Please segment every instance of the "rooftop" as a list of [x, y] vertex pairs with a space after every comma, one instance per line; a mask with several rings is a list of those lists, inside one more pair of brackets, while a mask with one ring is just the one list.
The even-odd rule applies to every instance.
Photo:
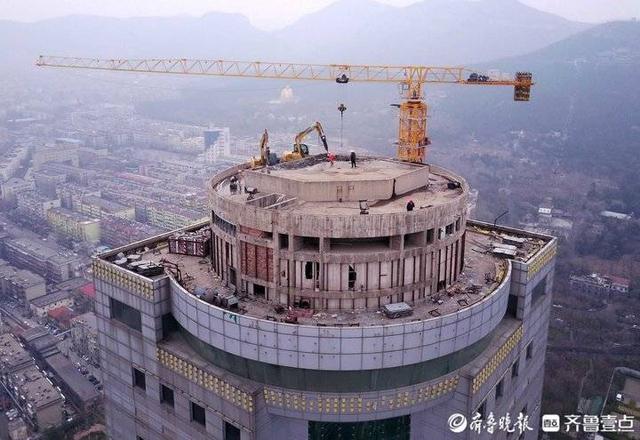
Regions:
[[23, 365], [27, 365], [34, 362], [32, 357], [29, 352], [25, 349], [15, 337], [9, 333], [0, 335], [0, 368], [4, 371], [10, 371], [19, 366]]
[[[438, 292], [425, 301], [414, 305], [413, 315], [401, 318], [389, 319], [378, 311], [355, 310], [351, 311], [324, 311], [317, 313], [306, 310], [296, 310], [299, 324], [316, 325], [380, 325], [393, 324], [420, 319], [425, 319], [454, 313], [468, 307], [492, 294], [504, 278], [507, 268], [506, 260], [495, 253], [496, 245], [504, 243], [506, 236], [511, 242], [523, 240], [512, 258], [525, 262], [543, 248], [547, 241], [541, 237], [528, 234], [519, 236], [513, 231], [499, 233], [489, 225], [478, 223], [469, 223], [466, 238], [465, 269], [456, 282], [445, 291]], [[177, 264], [182, 274], [182, 286], [191, 293], [201, 295], [225, 289], [220, 280], [212, 270], [208, 261], [198, 257], [174, 254], [169, 254], [168, 239], [172, 234], [166, 234], [153, 241], [145, 242], [145, 249], [141, 254], [141, 260], [159, 263], [163, 260]], [[264, 319], [279, 318], [272, 304], [264, 300], [247, 297], [240, 299], [240, 313]], [[125, 248], [124, 253], [141, 252], [132, 245], [129, 252]], [[356, 295], [351, 291], [343, 291], [343, 296]], [[119, 249], [108, 254], [113, 256], [124, 249]]]
[[51, 258], [56, 259], [60, 258], [68, 260], [73, 260], [74, 258], [70, 252], [65, 252], [70, 255], [64, 255], [36, 240], [25, 238], [17, 238], [6, 241], [7, 245], [13, 246], [23, 252], [37, 257], [43, 259], [49, 259]]
[[91, 195], [87, 195], [82, 198], [82, 203], [88, 204], [99, 207], [103, 211], [111, 213], [119, 212], [131, 209], [130, 208], [119, 203], [107, 200], [100, 197], [95, 196]]
[[37, 408], [41, 408], [63, 400], [63, 398], [60, 393], [48, 378], [47, 379], [36, 366], [26, 369], [15, 373], [15, 381], [18, 385], [22, 394], [24, 394], [29, 403]]
[[99, 394], [95, 389], [95, 388], [85, 377], [81, 375], [70, 361], [61, 354], [57, 354], [46, 358], [46, 362], [53, 371], [82, 402], [87, 402], [99, 398]]
[[234, 176], [239, 180], [239, 187], [234, 191], [230, 175], [213, 189], [221, 196], [237, 203], [257, 206], [267, 209], [286, 209], [307, 214], [340, 215], [360, 214], [360, 200], [367, 200], [370, 214], [378, 214], [394, 212], [406, 212], [406, 204], [412, 199], [416, 210], [424, 209], [447, 202], [463, 194], [466, 184], [463, 179], [435, 166], [407, 163], [392, 159], [369, 157], [359, 159], [356, 168], [352, 168], [349, 162], [338, 160], [332, 167], [323, 155], [255, 170], [245, 170]]
[[96, 223], [100, 221], [99, 219], [93, 218], [81, 213], [64, 208], [52, 208], [49, 212], [59, 215], [68, 219], [73, 220], [79, 223], [85, 224]]
[[0, 279], [9, 280], [15, 284], [23, 288], [27, 288], [46, 283], [44, 278], [30, 271], [23, 269], [19, 269], [13, 266], [7, 264], [4, 260], [0, 260]]
[[59, 291], [53, 293], [36, 298], [31, 301], [31, 304], [36, 307], [44, 307], [51, 304], [67, 299], [71, 297], [71, 293], [68, 291]]

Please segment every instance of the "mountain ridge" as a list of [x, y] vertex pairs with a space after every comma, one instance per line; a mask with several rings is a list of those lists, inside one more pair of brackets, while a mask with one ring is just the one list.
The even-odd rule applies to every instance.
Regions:
[[[276, 60], [299, 62], [337, 62], [391, 64], [458, 64], [479, 62], [528, 52], [585, 29], [588, 25], [567, 20], [526, 6], [514, 0], [482, 0], [478, 2], [443, 0], [426, 0], [403, 7], [395, 7], [367, 0], [341, 0], [313, 13], [307, 15], [281, 30], [263, 31], [252, 26], [248, 18], [240, 14], [212, 12], [196, 18], [187, 16], [115, 18], [86, 15], [77, 15], [48, 19], [33, 23], [0, 20], [0, 54], [12, 64], [31, 62], [40, 54], [106, 57], [193, 57]], [[518, 31], [518, 26], [525, 26], [531, 35]]]

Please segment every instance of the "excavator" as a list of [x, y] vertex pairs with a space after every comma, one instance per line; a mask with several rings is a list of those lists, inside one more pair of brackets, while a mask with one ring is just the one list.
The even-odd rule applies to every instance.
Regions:
[[285, 162], [295, 161], [303, 158], [309, 155], [309, 146], [301, 142], [306, 138], [306, 136], [315, 130], [319, 135], [325, 149], [328, 153], [328, 146], [326, 136], [320, 122], [315, 122], [314, 124], [297, 134], [294, 141], [293, 151], [284, 152], [282, 160]]
[[267, 146], [268, 142], [268, 133], [266, 129], [262, 135], [260, 143], [260, 157], [256, 158], [255, 156], [251, 158], [250, 163], [252, 170], [269, 164], [269, 157], [270, 153]]

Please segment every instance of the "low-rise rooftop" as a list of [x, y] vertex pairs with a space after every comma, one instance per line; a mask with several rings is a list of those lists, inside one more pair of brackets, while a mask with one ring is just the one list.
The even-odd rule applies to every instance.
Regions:
[[42, 373], [35, 365], [31, 367], [17, 372], [12, 379], [13, 384], [19, 388], [21, 396], [22, 394], [29, 404], [36, 409], [42, 408], [58, 402], [62, 402], [63, 398], [61, 394], [49, 379], [45, 377]]
[[60, 291], [52, 293], [36, 298], [31, 301], [31, 304], [36, 307], [45, 307], [51, 304], [53, 304], [63, 300], [71, 298], [71, 293], [68, 291]]

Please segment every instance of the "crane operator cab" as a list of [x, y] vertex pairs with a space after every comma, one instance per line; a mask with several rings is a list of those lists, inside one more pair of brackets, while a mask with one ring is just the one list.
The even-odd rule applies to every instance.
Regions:
[[341, 84], [347, 84], [349, 81], [349, 77], [345, 74], [343, 72], [343, 74], [337, 77], [336, 79], [336, 83]]

